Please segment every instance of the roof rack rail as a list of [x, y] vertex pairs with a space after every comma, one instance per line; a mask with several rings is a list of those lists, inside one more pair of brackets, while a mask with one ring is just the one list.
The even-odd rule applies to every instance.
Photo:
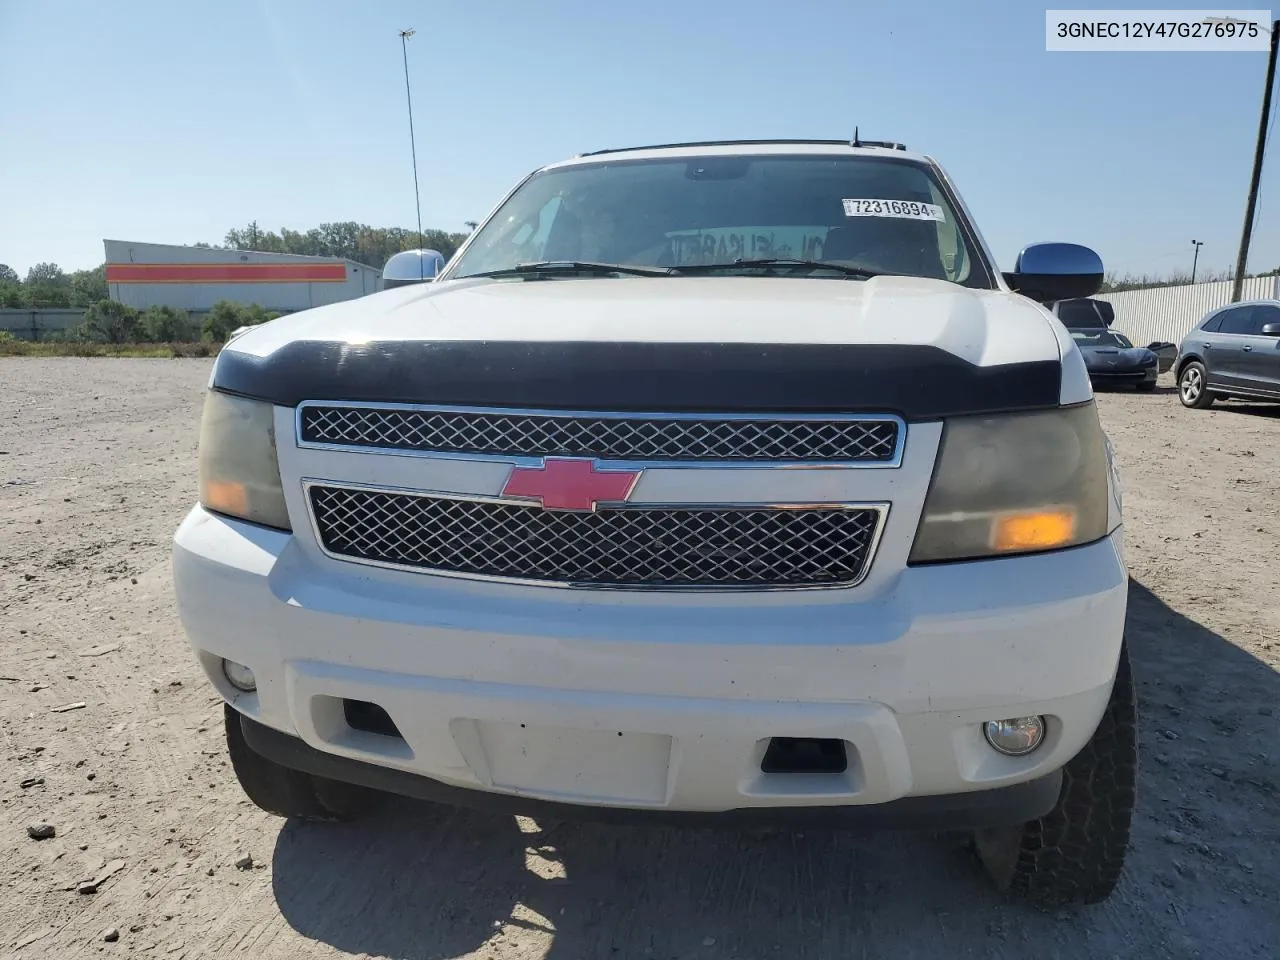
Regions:
[[842, 145], [860, 147], [877, 147], [906, 151], [904, 144], [881, 141], [858, 141], [855, 133], [855, 141], [826, 139], [760, 139], [703, 141], [657, 144], [631, 147], [602, 149], [578, 154], [577, 157], [588, 157], [614, 153], [673, 148], [685, 148], [731, 146], [780, 145]]
[[855, 126], [854, 135], [849, 145], [856, 148], [865, 147], [875, 147], [905, 151], [907, 147], [902, 143], [886, 141], [874, 141], [862, 140], [859, 136], [858, 127]]

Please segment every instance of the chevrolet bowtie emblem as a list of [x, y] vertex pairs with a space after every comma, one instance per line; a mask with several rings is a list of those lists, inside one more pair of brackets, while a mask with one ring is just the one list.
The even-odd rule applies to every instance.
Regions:
[[629, 497], [642, 471], [613, 470], [599, 469], [595, 460], [574, 458], [545, 458], [541, 467], [513, 467], [502, 491], [504, 497], [536, 500], [543, 508], [557, 510], [592, 511], [599, 502], [622, 502]]

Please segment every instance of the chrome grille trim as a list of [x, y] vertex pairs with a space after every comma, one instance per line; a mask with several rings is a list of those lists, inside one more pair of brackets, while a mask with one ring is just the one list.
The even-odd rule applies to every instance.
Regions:
[[439, 406], [364, 402], [306, 401], [296, 408], [296, 434], [298, 447], [385, 454], [475, 459], [536, 460], [548, 456], [594, 458], [625, 466], [717, 467], [806, 466], [872, 468], [897, 468], [901, 463], [906, 433], [905, 421], [892, 414], [715, 414], [590, 412]]
[[[887, 503], [609, 505], [593, 512], [554, 511], [503, 498], [384, 487], [304, 479], [304, 497], [317, 545], [331, 559], [421, 574], [513, 584], [576, 588], [699, 591], [749, 590], [758, 591], [851, 588], [862, 582], [870, 571], [889, 510]], [[750, 536], [734, 558], [705, 560], [712, 576], [692, 576], [700, 559], [690, 559], [687, 549], [673, 558], [667, 555], [673, 543], [686, 548], [701, 535], [723, 544], [729, 526], [741, 534], [744, 523]], [[550, 576], [555, 552], [570, 554], [562, 563], [602, 572], [632, 563], [653, 572], [649, 577]], [[740, 559], [749, 550], [770, 557], [769, 564], [785, 574], [745, 577]], [[469, 526], [485, 543], [446, 543]], [[618, 540], [633, 553], [621, 556], [605, 550]], [[824, 569], [843, 571], [843, 577], [818, 579], [813, 574]], [[335, 519], [328, 511], [344, 509], [348, 515]], [[678, 575], [658, 578], [663, 569]], [[386, 541], [393, 530], [400, 542]], [[436, 528], [424, 530], [424, 518]], [[815, 556], [823, 548], [831, 557]]]

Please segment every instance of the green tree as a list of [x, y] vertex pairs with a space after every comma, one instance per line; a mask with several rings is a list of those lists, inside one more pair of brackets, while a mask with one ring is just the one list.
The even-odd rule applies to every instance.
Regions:
[[105, 273], [105, 263], [92, 269], [75, 271], [69, 275], [71, 306], [88, 307], [102, 300], [110, 298]]
[[137, 341], [141, 332], [138, 310], [113, 300], [101, 299], [86, 310], [83, 321], [77, 332], [80, 338], [97, 342], [118, 343], [125, 343]]
[[153, 306], [144, 311], [138, 319], [142, 335], [146, 340], [154, 342], [185, 342], [191, 340], [193, 335], [193, 327], [186, 312], [169, 306]]
[[[235, 329], [244, 324], [244, 315], [242, 305], [224, 300], [216, 303], [208, 315], [204, 318], [201, 330], [202, 340], [223, 344]], [[230, 244], [230, 234], [227, 240]]]
[[20, 279], [19, 275], [12, 267], [7, 264], [0, 263], [0, 283], [19, 283]]
[[243, 315], [245, 318], [245, 325], [256, 325], [268, 322], [281, 316], [280, 312], [270, 311], [258, 304], [251, 304], [243, 309]]
[[267, 322], [282, 316], [277, 312], [269, 311], [257, 304], [242, 304], [226, 300], [217, 302], [202, 323], [202, 338], [207, 342], [224, 343], [237, 328], [244, 326], [251, 326]]
[[[1190, 284], [1191, 279], [1189, 271], [1175, 270], [1164, 276], [1143, 274], [1141, 275], [1106, 273], [1100, 293], [1112, 293], [1130, 290], [1186, 285]], [[1196, 282], [1202, 283], [1232, 279], [1232, 272], [1226, 270], [1214, 271], [1205, 269], [1197, 273]]]
[[0, 308], [21, 308], [27, 306], [25, 291], [20, 282], [5, 280], [0, 280]]
[[224, 240], [227, 246], [234, 249], [251, 250], [259, 250], [258, 246], [261, 236], [256, 220], [251, 222], [242, 229], [231, 228], [225, 235]]
[[319, 228], [322, 248], [325, 256], [353, 259], [358, 246], [360, 232], [367, 227], [355, 222], [348, 221], [332, 223], [322, 223]]
[[22, 287], [24, 301], [23, 306], [34, 308], [64, 308], [72, 306], [72, 292], [69, 286], [64, 282], [39, 281], [34, 283], [29, 280]]
[[64, 285], [68, 282], [66, 275], [57, 264], [49, 262], [41, 262], [31, 267], [28, 271], [25, 283], [29, 285], [45, 284]]
[[[279, 234], [262, 230], [254, 220], [243, 228], [228, 230], [225, 239], [228, 246], [239, 249], [348, 259], [379, 268], [395, 253], [420, 246], [417, 231], [403, 228], [377, 228], [352, 221], [325, 223], [304, 232], [282, 228]], [[467, 235], [462, 233], [453, 233], [433, 229], [422, 232], [422, 246], [439, 250], [446, 258], [450, 258]]]
[[22, 306], [37, 308], [71, 306], [71, 291], [67, 275], [55, 263], [43, 262], [35, 265], [29, 269], [22, 291], [23, 297]]

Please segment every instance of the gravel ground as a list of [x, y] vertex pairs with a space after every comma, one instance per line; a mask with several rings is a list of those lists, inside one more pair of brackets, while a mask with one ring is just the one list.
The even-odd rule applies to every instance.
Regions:
[[[1004, 901], [987, 887], [962, 842], [921, 835], [746, 834], [543, 824], [394, 801], [376, 822], [341, 827], [288, 824], [260, 813], [245, 801], [224, 758], [219, 703], [199, 675], [178, 626], [170, 592], [167, 541], [194, 497], [196, 427], [209, 361], [38, 360], [0, 359], [5, 403], [0, 424], [0, 734], [0, 956], [59, 958], [74, 956], [295, 958], [344, 956], [533, 958], [1122, 957], [1276, 957], [1280, 942], [1280, 719], [1280, 614], [1273, 563], [1280, 550], [1280, 408], [1229, 406], [1186, 412], [1167, 386], [1155, 395], [1106, 394], [1098, 401], [1124, 470], [1132, 590], [1129, 629], [1143, 714], [1140, 800], [1128, 869], [1117, 895], [1100, 907], [1047, 913]], [[27, 828], [44, 822], [56, 836], [32, 840]]]

